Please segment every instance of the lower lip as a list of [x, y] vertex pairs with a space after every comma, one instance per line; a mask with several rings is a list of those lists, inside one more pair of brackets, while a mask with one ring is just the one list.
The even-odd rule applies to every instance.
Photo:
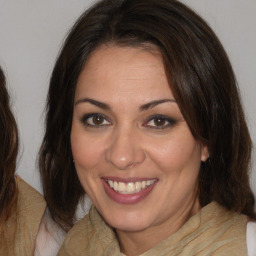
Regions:
[[154, 182], [153, 184], [138, 192], [133, 194], [121, 194], [112, 189], [108, 184], [106, 180], [102, 179], [103, 184], [107, 195], [114, 201], [120, 204], [135, 204], [139, 202], [149, 195], [152, 190], [157, 182]]

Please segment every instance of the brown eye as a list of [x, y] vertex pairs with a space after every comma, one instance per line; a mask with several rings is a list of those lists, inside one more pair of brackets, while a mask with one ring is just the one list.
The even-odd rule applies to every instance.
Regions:
[[92, 123], [95, 125], [100, 125], [104, 123], [104, 118], [101, 116], [100, 115], [92, 117]]
[[83, 125], [91, 127], [102, 127], [111, 125], [111, 124], [104, 115], [95, 113], [91, 113], [93, 114], [88, 114], [84, 116], [81, 119], [81, 123], [82, 121]]
[[161, 115], [153, 115], [155, 116], [151, 116], [148, 121], [143, 125], [145, 126], [154, 129], [164, 129], [169, 128], [175, 125], [177, 121], [167, 116]]
[[155, 126], [164, 126], [166, 123], [167, 122], [166, 119], [159, 117], [160, 118], [155, 118], [153, 121]]

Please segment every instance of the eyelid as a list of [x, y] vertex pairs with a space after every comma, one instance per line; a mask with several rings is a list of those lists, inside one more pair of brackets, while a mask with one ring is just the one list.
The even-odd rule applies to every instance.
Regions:
[[[109, 119], [104, 115], [100, 113], [87, 113], [89, 114], [84, 114], [80, 119], [81, 122], [84, 126], [89, 127], [96, 128], [100, 128], [105, 127], [111, 125], [111, 121], [109, 121]], [[91, 118], [95, 117], [98, 116], [99, 116], [103, 118], [103, 119], [109, 123], [110, 124], [98, 124], [98, 125], [96, 124], [92, 125], [94, 124], [90, 124], [86, 121]]]
[[[154, 115], [153, 115], [147, 118], [148, 119], [144, 122], [143, 126], [148, 127], [154, 129], [164, 129], [172, 127], [177, 123], [177, 120], [174, 119], [168, 116], [160, 114], [156, 114]], [[159, 118], [163, 119], [169, 123], [169, 124], [161, 126], [156, 126], [158, 125], [152, 126], [154, 125], [146, 125], [151, 121], [158, 118]]]

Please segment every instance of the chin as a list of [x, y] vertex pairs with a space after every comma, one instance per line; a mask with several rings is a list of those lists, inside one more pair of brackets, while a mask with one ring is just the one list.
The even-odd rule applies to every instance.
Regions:
[[117, 230], [128, 232], [139, 232], [144, 230], [148, 228], [148, 225], [145, 224], [140, 222], [138, 223], [133, 222], [135, 221], [131, 222], [133, 223], [129, 222], [124, 223], [124, 221], [120, 223], [113, 223], [113, 225], [109, 225], [113, 228]]
[[130, 232], [136, 232], [141, 231], [151, 226], [152, 221], [150, 220], [142, 214], [137, 212], [124, 213], [120, 214], [115, 214], [112, 210], [112, 212], [111, 216], [104, 218], [107, 223], [112, 227], [115, 229]]

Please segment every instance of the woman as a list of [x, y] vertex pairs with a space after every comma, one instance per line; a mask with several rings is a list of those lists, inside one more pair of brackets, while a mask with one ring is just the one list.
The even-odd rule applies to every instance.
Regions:
[[16, 161], [18, 149], [18, 133], [16, 123], [10, 108], [9, 97], [5, 84], [5, 78], [2, 69], [0, 68], [0, 141], [0, 207], [0, 255], [34, 255], [35, 240], [43, 213], [45, 209], [46, 205], [42, 196], [20, 178], [15, 175]]
[[[52, 218], [66, 231], [70, 230], [58, 255], [244, 255], [251, 252], [254, 238], [248, 234], [255, 229], [254, 197], [249, 185], [248, 172], [251, 154], [251, 140], [246, 124], [232, 68], [223, 47], [209, 26], [196, 14], [178, 1], [166, 0], [104, 0], [95, 4], [79, 18], [69, 34], [57, 60], [51, 79], [48, 97], [46, 131], [40, 154], [40, 167], [45, 196]], [[85, 191], [93, 203], [89, 214], [74, 225], [76, 208]]]

